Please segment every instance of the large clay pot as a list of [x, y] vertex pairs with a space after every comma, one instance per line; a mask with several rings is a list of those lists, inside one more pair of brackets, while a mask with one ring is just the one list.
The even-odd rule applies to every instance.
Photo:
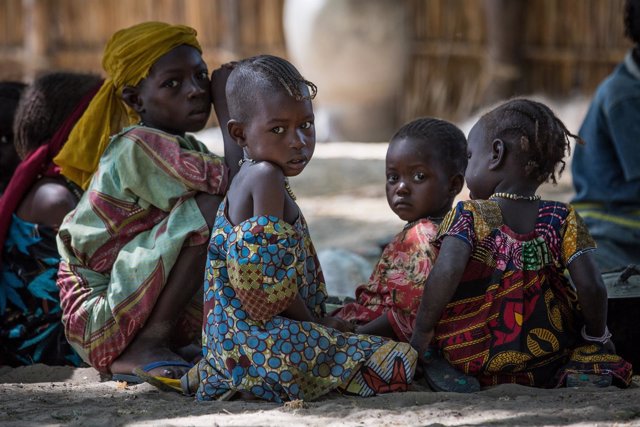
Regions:
[[318, 94], [314, 104], [316, 115], [317, 140], [387, 141], [399, 125], [397, 121], [399, 100], [402, 95], [406, 65], [410, 48], [407, 27], [406, 2], [394, 0], [286, 0], [284, 11], [284, 27], [289, 59], [306, 78], [318, 85]]

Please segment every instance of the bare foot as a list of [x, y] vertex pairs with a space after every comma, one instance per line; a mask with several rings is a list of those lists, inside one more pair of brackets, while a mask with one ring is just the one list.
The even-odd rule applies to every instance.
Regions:
[[202, 346], [194, 344], [190, 344], [176, 349], [175, 352], [181, 357], [185, 360], [191, 363], [195, 364], [199, 362], [202, 358]]
[[[142, 368], [151, 363], [161, 361], [174, 361], [178, 363], [187, 363], [184, 359], [176, 353], [165, 347], [141, 349], [134, 345], [129, 347], [111, 365], [110, 370], [112, 374], [131, 374], [134, 368]], [[148, 371], [149, 375], [160, 376], [177, 379], [184, 375], [190, 369], [185, 366], [162, 366]]]
[[247, 391], [237, 391], [231, 398], [230, 400], [234, 401], [236, 400], [251, 401], [264, 400], [253, 394]]

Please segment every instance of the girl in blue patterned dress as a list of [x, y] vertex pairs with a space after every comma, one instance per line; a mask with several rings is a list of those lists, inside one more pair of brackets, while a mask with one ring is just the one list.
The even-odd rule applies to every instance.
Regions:
[[82, 360], [67, 341], [61, 319], [60, 295], [56, 283], [60, 257], [56, 245], [56, 235], [63, 218], [77, 203], [82, 193], [81, 189], [66, 179], [52, 160], [66, 141], [71, 130], [93, 97], [102, 80], [98, 75], [63, 72], [54, 72], [39, 76], [24, 92], [16, 109], [14, 122], [15, 138], [12, 142], [21, 160], [0, 200], [0, 365], [18, 366], [39, 363], [51, 365], [82, 365]]
[[227, 398], [236, 393], [276, 402], [314, 399], [336, 389], [363, 396], [406, 390], [413, 377], [417, 354], [409, 345], [374, 336], [354, 334], [350, 323], [325, 315], [324, 302], [326, 298], [324, 279], [306, 224], [288, 184], [287, 177], [300, 174], [311, 158], [315, 147], [314, 117], [311, 100], [316, 94], [316, 85], [304, 79], [290, 63], [278, 57], [263, 55], [237, 63], [227, 83], [227, 99], [230, 117], [227, 130], [244, 151], [241, 167], [218, 211], [209, 247], [204, 292], [203, 358], [198, 367], [198, 389], [196, 395], [200, 401]]

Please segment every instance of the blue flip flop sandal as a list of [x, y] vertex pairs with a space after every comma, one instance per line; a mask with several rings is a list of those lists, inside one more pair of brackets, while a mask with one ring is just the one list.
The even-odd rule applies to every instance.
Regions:
[[[187, 362], [181, 361], [155, 361], [157, 362], [152, 362], [140, 368], [134, 369], [147, 373], [152, 370], [161, 367], [179, 367], [192, 368], [193, 364]], [[146, 381], [142, 378], [134, 373], [131, 374], [112, 374], [111, 379], [113, 381], [124, 381], [130, 384], [140, 384]]]
[[425, 354], [425, 358], [428, 363], [424, 365], [424, 377], [430, 387], [437, 392], [445, 392], [468, 393], [480, 391], [480, 383], [476, 378], [465, 374], [457, 370], [435, 351], [429, 349]]

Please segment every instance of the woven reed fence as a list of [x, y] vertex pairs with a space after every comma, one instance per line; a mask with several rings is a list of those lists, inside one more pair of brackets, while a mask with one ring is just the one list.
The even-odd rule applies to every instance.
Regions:
[[[631, 43], [623, 35], [622, 12], [624, 0], [529, 0], [524, 2], [524, 16], [519, 25], [522, 33], [518, 35], [522, 40], [521, 53], [523, 63], [519, 77], [518, 94], [538, 93], [557, 98], [575, 94], [590, 95], [598, 84], [623, 57]], [[410, 14], [412, 21], [413, 57], [406, 83], [402, 115], [407, 118], [425, 114], [434, 114], [450, 118], [462, 118], [484, 103], [483, 90], [490, 77], [485, 66], [487, 51], [487, 24], [485, 18], [485, 2], [474, 0], [410, 0]]]
[[203, 47], [205, 60], [212, 69], [223, 62], [259, 53], [285, 55], [282, 22], [283, 0], [1, 0], [0, 5], [0, 78], [14, 78], [28, 80], [43, 70], [62, 69], [66, 70], [102, 72], [101, 59], [105, 44], [116, 30], [145, 21], [154, 20], [191, 25], [198, 31], [198, 37]]
[[[220, 63], [258, 53], [269, 53], [286, 56], [282, 19], [283, 0], [1, 0], [0, 5], [0, 78], [10, 78], [28, 81], [41, 71], [57, 69], [101, 71], [100, 60], [105, 43], [115, 30], [147, 20], [159, 20], [190, 25], [198, 30], [206, 61], [212, 69]], [[461, 119], [484, 103], [483, 92], [491, 76], [486, 67], [487, 41], [484, 2], [480, 0], [397, 0], [407, 2], [409, 9], [409, 26], [413, 37], [410, 62], [400, 114], [402, 121], [420, 115], [435, 115], [451, 119]], [[527, 0], [525, 4], [525, 14], [520, 25], [521, 50], [523, 65], [518, 76], [518, 91], [522, 93], [541, 93], [555, 98], [577, 93], [589, 95], [622, 57], [630, 45], [622, 34], [622, 0]]]

